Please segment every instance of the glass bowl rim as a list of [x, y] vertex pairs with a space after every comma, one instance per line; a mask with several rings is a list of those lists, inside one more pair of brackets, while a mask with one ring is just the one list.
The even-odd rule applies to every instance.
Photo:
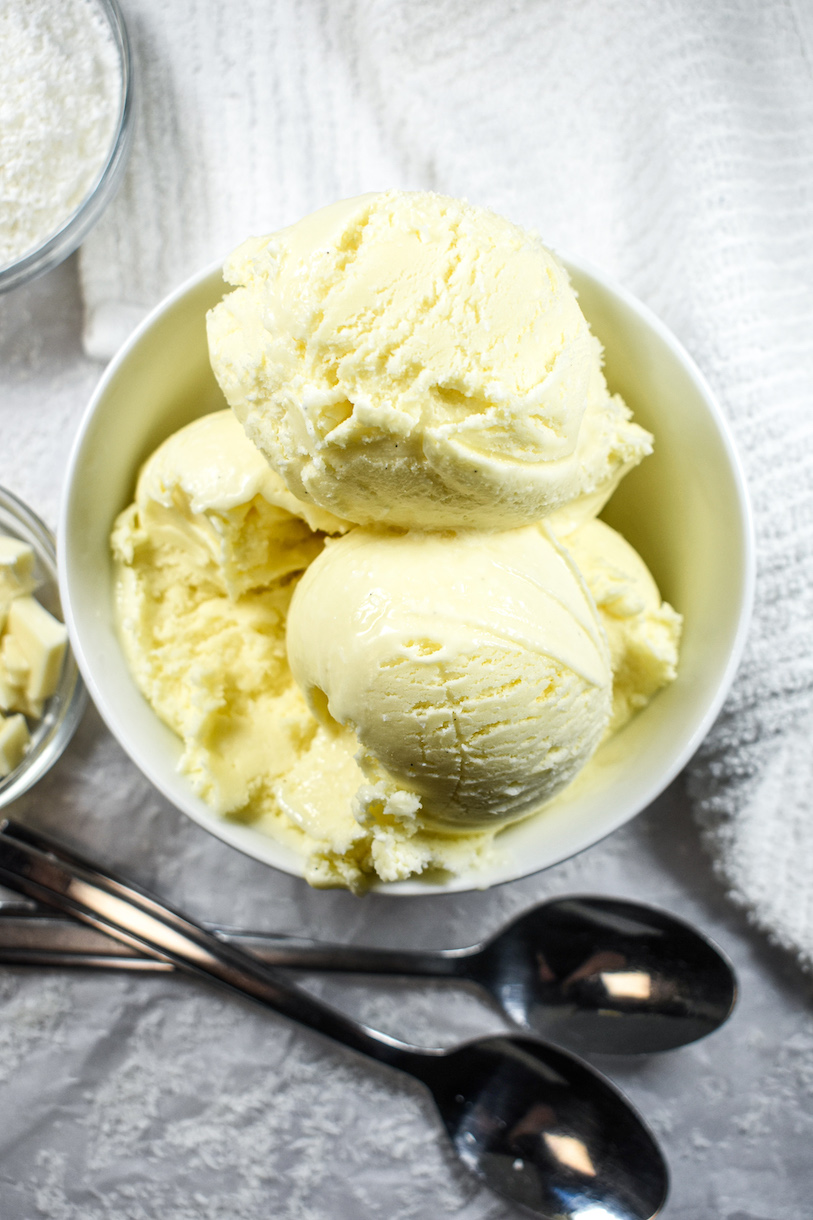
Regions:
[[76, 250], [96, 223], [120, 186], [132, 143], [134, 120], [133, 62], [130, 42], [125, 21], [117, 0], [91, 0], [108, 22], [118, 53], [121, 70], [121, 84], [117, 127], [105, 162], [86, 196], [60, 227], [40, 245], [16, 260], [0, 267], [0, 294], [30, 281], [55, 267]]

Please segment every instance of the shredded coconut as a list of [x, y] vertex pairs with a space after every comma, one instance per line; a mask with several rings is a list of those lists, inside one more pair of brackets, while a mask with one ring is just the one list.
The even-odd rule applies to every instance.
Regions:
[[0, 260], [0, 267], [15, 262], [44, 243], [69, 220], [94, 186], [107, 161], [117, 127], [121, 89], [121, 63], [107, 20], [95, 0], [17, 0], [13, 3], [0, 2]]

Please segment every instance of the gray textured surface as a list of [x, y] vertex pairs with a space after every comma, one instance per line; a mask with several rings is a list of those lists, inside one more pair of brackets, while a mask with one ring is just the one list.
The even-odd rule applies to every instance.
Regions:
[[[519, 1212], [493, 1198], [458, 1169], [424, 1099], [412, 1086], [240, 1002], [183, 979], [4, 970], [0, 972], [0, 1211], [3, 1220], [268, 1220], [396, 1220], [448, 1216], [469, 1220], [519, 1220]], [[775, 1220], [812, 1214], [813, 985], [790, 958], [767, 943], [723, 897], [688, 811], [681, 780], [636, 821], [590, 851], [543, 874], [482, 894], [397, 900], [318, 892], [250, 860], [205, 834], [164, 802], [128, 761], [91, 708], [68, 752], [48, 777], [12, 809], [14, 815], [93, 852], [202, 918], [374, 944], [436, 945], [468, 943], [544, 896], [566, 892], [602, 892], [656, 902], [702, 926], [732, 957], [741, 981], [742, 999], [729, 1025], [703, 1044], [637, 1063], [605, 1060], [600, 1065], [638, 1105], [663, 1142], [674, 1179], [666, 1220]], [[74, 265], [70, 264], [0, 302], [0, 480], [54, 524], [70, 439], [99, 372], [80, 349], [81, 310]], [[333, 982], [313, 985], [340, 1005], [389, 1031], [429, 1042], [451, 1041], [500, 1026], [499, 1018], [468, 995], [416, 984]]]

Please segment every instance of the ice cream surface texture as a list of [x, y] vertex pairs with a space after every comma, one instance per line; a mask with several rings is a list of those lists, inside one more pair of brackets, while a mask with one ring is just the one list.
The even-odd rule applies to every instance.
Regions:
[[622, 399], [609, 394], [601, 369], [602, 350], [584, 319], [564, 268], [536, 236], [484, 209], [436, 194], [392, 191], [333, 204], [278, 233], [245, 242], [228, 260], [223, 275], [236, 288], [208, 316], [211, 364], [228, 401], [252, 439], [297, 498], [359, 523], [410, 527], [503, 529], [533, 522], [562, 505], [585, 498], [596, 513], [626, 471], [650, 451], [651, 436], [632, 422]]
[[616, 732], [664, 686], [676, 678], [682, 619], [668, 603], [662, 602], [658, 588], [648, 569], [634, 548], [617, 532], [600, 520], [592, 520], [565, 539], [565, 544], [587, 582], [599, 612], [609, 646], [613, 675], [613, 705], [607, 733]]
[[356, 798], [362, 810], [399, 792], [412, 801], [423, 825], [494, 828], [543, 805], [575, 776], [599, 744], [609, 716], [612, 680], [607, 647], [596, 610], [572, 561], [535, 525], [499, 533], [411, 531], [401, 535], [358, 529], [327, 545], [299, 583], [288, 614], [288, 653], [293, 675], [318, 720], [353, 730], [360, 747], [358, 762], [372, 786]]
[[321, 548], [314, 530], [340, 531], [348, 526], [320, 509], [300, 504], [245, 437], [231, 412], [225, 410], [205, 416], [171, 436], [154, 453], [141, 472], [131, 515], [137, 516], [141, 535], [165, 555], [176, 553], [184, 564], [192, 556], [207, 580], [221, 586], [231, 597], [262, 586], [289, 572], [303, 569]]
[[[194, 790], [221, 816], [248, 822], [296, 852], [312, 885], [363, 889], [374, 877], [390, 882], [418, 874], [476, 873], [489, 860], [498, 829], [546, 800], [578, 768], [611, 722], [608, 666], [612, 667], [614, 705], [633, 710], [672, 674], [676, 643], [664, 648], [656, 624], [676, 622], [632, 548], [599, 521], [554, 544], [545, 525], [498, 533], [409, 531], [390, 535], [359, 528], [339, 537], [346, 524], [325, 516], [313, 531], [303, 517], [312, 511], [281, 489], [229, 411], [199, 419], [164, 443], [142, 469], [135, 502], [119, 516], [113, 536], [118, 626], [133, 676], [152, 707], [183, 743], [179, 764]], [[568, 555], [584, 563], [584, 584]]]
[[322, 532], [309, 528], [313, 508], [296, 503], [245, 436], [231, 412], [223, 411], [197, 420], [168, 439], [142, 467], [134, 502], [118, 517], [112, 539], [116, 573], [116, 615], [123, 647], [136, 683], [161, 719], [175, 732], [183, 745], [179, 765], [196, 793], [220, 815], [251, 822], [305, 859], [305, 875], [312, 884], [361, 888], [372, 875], [393, 881], [432, 868], [458, 873], [475, 866], [489, 846], [486, 834], [457, 838], [424, 829], [397, 798], [361, 824], [353, 815], [353, 800], [366, 780], [354, 757], [358, 746], [352, 731], [318, 725], [290, 673], [285, 642], [287, 609], [298, 575], [322, 549], [327, 528], [338, 533], [347, 526], [326, 514], [316, 515]]
[[[324, 538], [290, 510], [298, 506], [262, 457], [248, 441], [232, 413], [226, 410], [196, 420], [163, 443], [141, 469], [134, 503], [120, 515], [112, 535], [117, 574], [117, 615], [127, 659], [138, 684], [159, 715], [186, 744], [182, 763], [200, 794], [224, 815], [244, 810], [272, 758], [283, 767], [297, 755], [299, 706], [291, 685], [283, 640], [292, 573], [302, 571], [320, 551]], [[299, 507], [315, 524], [336, 529], [345, 527], [330, 516]], [[288, 716], [287, 705], [292, 699], [298, 706]]]

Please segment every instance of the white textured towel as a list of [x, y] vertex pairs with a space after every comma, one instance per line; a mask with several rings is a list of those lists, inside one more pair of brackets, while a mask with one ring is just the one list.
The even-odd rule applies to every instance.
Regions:
[[733, 425], [746, 466], [756, 515], [759, 570], [755, 620], [743, 666], [722, 715], [690, 769], [690, 790], [727, 888], [765, 930], [813, 964], [813, 232], [813, 9], [809, 1], [597, 0], [259, 0], [234, 6], [211, 0], [123, 0], [136, 58], [141, 111], [132, 160], [122, 192], [82, 251], [88, 353], [106, 359], [142, 314], [178, 283], [250, 234], [275, 229], [336, 198], [388, 187], [435, 189], [485, 205], [540, 231], [549, 243], [595, 261], [648, 303], [680, 337], [711, 381]]

